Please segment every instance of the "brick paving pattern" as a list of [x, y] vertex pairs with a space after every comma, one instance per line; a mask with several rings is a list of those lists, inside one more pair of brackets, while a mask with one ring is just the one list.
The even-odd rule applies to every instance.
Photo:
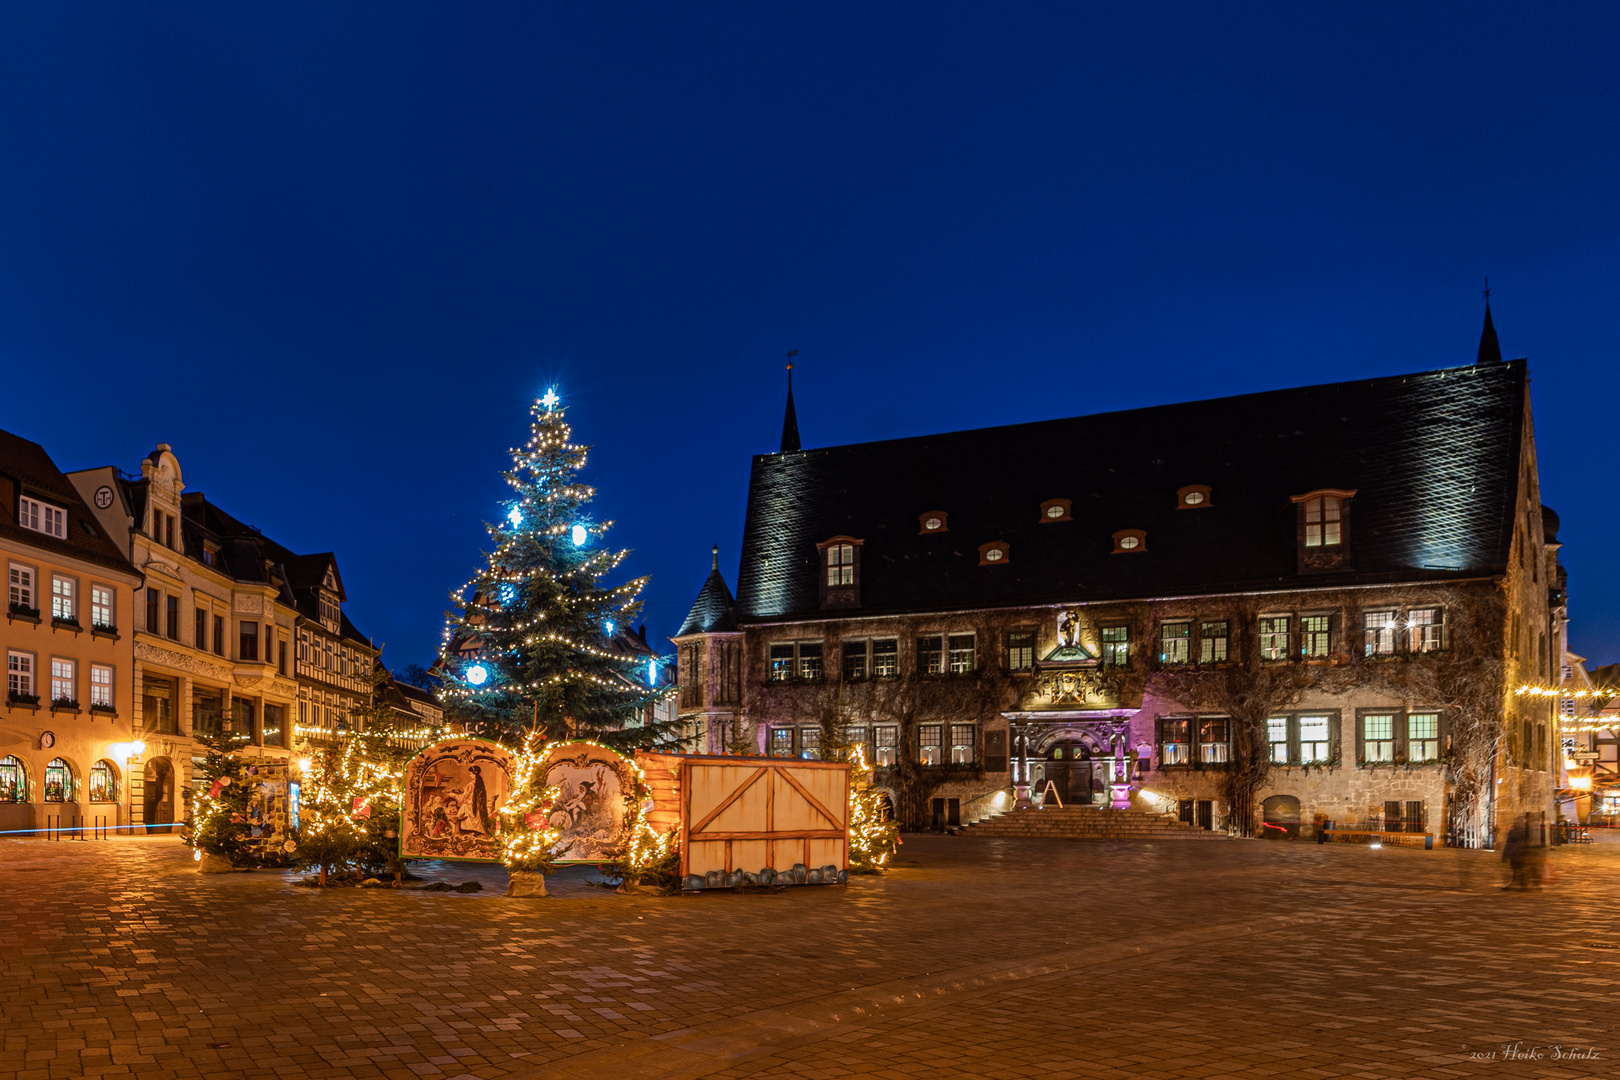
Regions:
[[[1612, 910], [1620, 844], [1554, 851], [1558, 882], [1541, 893], [1505, 892], [1492, 854], [1251, 841], [1213, 844], [910, 837], [894, 874], [837, 887], [667, 898], [614, 895], [592, 886], [583, 867], [550, 880], [551, 899], [506, 900], [498, 867], [419, 863], [428, 880], [484, 882], [484, 893], [298, 888], [284, 871], [202, 876], [173, 836], [95, 843], [0, 841], [0, 1080], [70, 1077], [512, 1077], [1034, 1077], [1609, 1077], [1620, 1074], [1620, 921]], [[1553, 1060], [1551, 1047], [1596, 1049], [1597, 1060]], [[1503, 1060], [1503, 1045], [1542, 1055]]]

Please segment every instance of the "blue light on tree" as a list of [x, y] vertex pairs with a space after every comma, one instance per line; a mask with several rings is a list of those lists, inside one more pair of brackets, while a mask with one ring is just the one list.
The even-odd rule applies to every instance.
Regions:
[[650, 686], [656, 685], [657, 679], [657, 664], [656, 660], [648, 660], [647, 678]]
[[580, 524], [576, 524], [572, 527], [571, 534], [572, 541], [575, 546], [582, 546], [587, 542], [588, 536], [587, 528]]
[[520, 527], [523, 520], [523, 516], [519, 507], [513, 506], [510, 510], [507, 519], [514, 529]]
[[615, 623], [611, 620], [607, 620], [605, 624], [606, 633], [611, 636], [614, 632]]
[[475, 664], [468, 668], [465, 674], [466, 681], [472, 686], [481, 686], [488, 680], [489, 672], [483, 664]]

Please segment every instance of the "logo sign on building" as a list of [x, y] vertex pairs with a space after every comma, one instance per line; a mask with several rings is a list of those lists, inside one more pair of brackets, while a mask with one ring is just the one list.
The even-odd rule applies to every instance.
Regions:
[[453, 739], [430, 745], [413, 758], [406, 768], [400, 846], [401, 858], [435, 858], [467, 861], [500, 862], [502, 846], [500, 808], [504, 806], [511, 792], [516, 754], [498, 743], [477, 739]]

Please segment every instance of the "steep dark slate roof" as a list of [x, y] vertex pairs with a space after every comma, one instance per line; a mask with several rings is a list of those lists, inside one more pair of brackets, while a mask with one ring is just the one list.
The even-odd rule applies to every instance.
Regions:
[[[72, 484], [40, 445], [7, 432], [0, 431], [0, 535], [37, 549], [66, 557], [87, 561], [131, 574], [136, 572], [121, 547], [105, 533]], [[61, 539], [18, 525], [18, 499], [25, 495], [65, 510], [67, 536]]]
[[676, 637], [703, 633], [732, 631], [736, 629], [735, 601], [717, 565], [718, 555], [716, 551], [715, 565], [693, 604]]
[[1477, 363], [1482, 364], [1501, 363], [1502, 355], [1497, 334], [1494, 328], [1489, 305], [1487, 300], [1484, 322], [1477, 357]]
[[[1490, 364], [1018, 425], [755, 457], [753, 464], [737, 601], [738, 622], [819, 616], [817, 543], [840, 534], [862, 539], [861, 607], [838, 615], [917, 612], [1379, 581], [1439, 579], [1503, 572], [1511, 544], [1527, 373], [1524, 361]], [[1351, 489], [1351, 570], [1302, 577], [1297, 573], [1295, 496], [1323, 488]], [[1125, 528], [1146, 530], [1145, 551], [1113, 555], [1112, 534]], [[1198, 483], [1212, 487], [1207, 509], [1178, 509], [1177, 489]], [[1040, 503], [1062, 497], [1073, 501], [1073, 522], [1041, 523]], [[992, 540], [1010, 543], [1010, 557], [1000, 566], [979, 566], [979, 546]], [[919, 514], [946, 510], [949, 531], [919, 536]]]

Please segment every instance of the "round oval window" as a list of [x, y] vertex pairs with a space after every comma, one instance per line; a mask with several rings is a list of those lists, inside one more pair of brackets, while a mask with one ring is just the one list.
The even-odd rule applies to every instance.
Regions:
[[1199, 505], [1203, 503], [1205, 499], [1205, 495], [1200, 492], [1194, 491], [1186, 494], [1184, 500], [1187, 505]]
[[1062, 518], [1065, 512], [1063, 507], [1059, 505], [1055, 505], [1048, 508], [1046, 512], [1047, 517], [1053, 519]]
[[985, 554], [986, 561], [999, 561], [1004, 557], [1005, 553], [1000, 549], [990, 549]]
[[1124, 550], [1132, 550], [1138, 547], [1140, 543], [1139, 537], [1131, 536], [1126, 536], [1119, 539], [1119, 547]]
[[929, 530], [937, 530], [942, 527], [942, 522], [940, 518], [936, 517], [929, 517], [925, 523], [925, 528]]

